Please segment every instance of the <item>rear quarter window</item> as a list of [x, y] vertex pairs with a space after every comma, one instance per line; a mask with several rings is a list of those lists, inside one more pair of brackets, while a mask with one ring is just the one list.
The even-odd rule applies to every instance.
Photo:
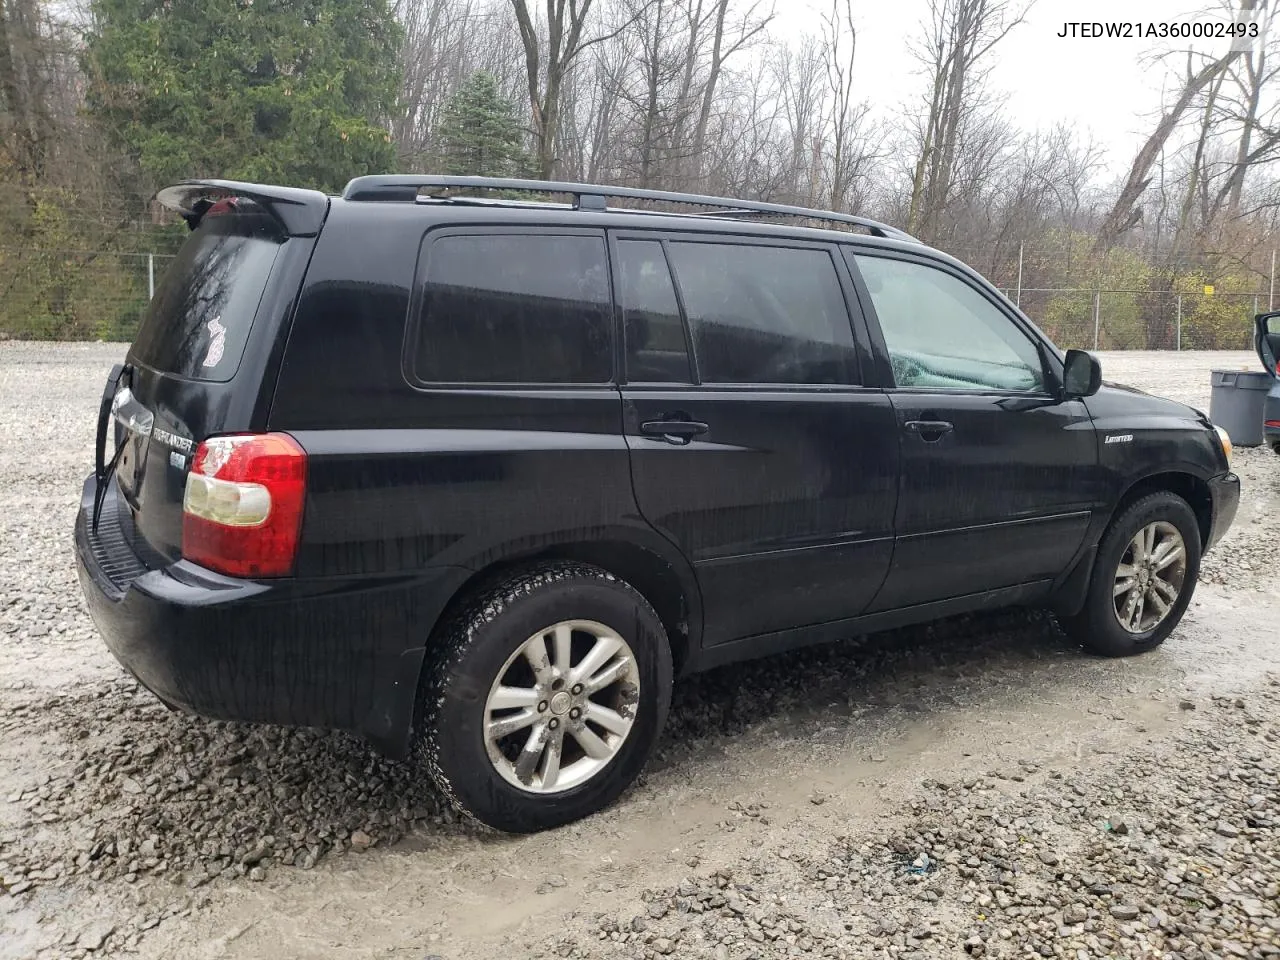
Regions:
[[260, 302], [284, 239], [274, 221], [264, 213], [234, 213], [206, 218], [189, 237], [162, 278], [129, 354], [134, 360], [157, 371], [189, 379], [228, 382], [236, 373]]
[[428, 243], [422, 269], [421, 309], [413, 355], [413, 374], [421, 383], [514, 384], [601, 384], [612, 380], [611, 300], [603, 236], [592, 235], [496, 234], [441, 235]]

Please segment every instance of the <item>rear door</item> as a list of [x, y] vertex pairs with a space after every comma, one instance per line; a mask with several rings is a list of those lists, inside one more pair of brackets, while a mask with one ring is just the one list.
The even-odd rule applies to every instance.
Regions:
[[631, 540], [633, 532], [657, 540], [635, 512], [627, 450], [621, 435], [621, 398], [614, 380], [614, 339], [605, 232], [549, 222], [543, 211], [529, 211], [522, 226], [511, 223], [521, 212], [468, 209], [427, 212], [411, 204], [336, 201], [311, 265], [272, 405], [270, 427], [292, 434], [308, 453], [308, 492], [295, 573], [302, 578], [342, 575], [421, 574], [429, 566], [485, 567], [500, 559], [546, 549], [556, 543]]
[[1274, 375], [1280, 376], [1280, 313], [1259, 314], [1255, 319], [1255, 347], [1265, 369]]
[[172, 561], [181, 555], [182, 500], [191, 456], [199, 442], [211, 434], [252, 430], [273, 339], [300, 284], [312, 240], [289, 237], [280, 223], [263, 208], [248, 200], [226, 200], [214, 206], [203, 218], [164, 275], [129, 353], [113, 406], [118, 456], [115, 473], [118, 519], [132, 532], [135, 549], [157, 562]]
[[615, 233], [612, 238], [615, 286], [624, 326], [624, 425], [637, 501], [644, 517], [691, 559], [702, 592], [706, 645], [855, 616], [865, 609], [884, 579], [892, 549], [892, 520], [897, 493], [898, 443], [891, 404], [882, 390], [862, 386], [862, 356], [847, 307], [847, 278], [833, 248], [823, 245], [692, 236]]
[[894, 384], [890, 393], [902, 446], [902, 471], [895, 525], [897, 540], [891, 569], [873, 610], [886, 610], [1051, 580], [1064, 572], [1080, 546], [1100, 495], [1096, 433], [1088, 410], [1081, 400], [1060, 401], [1055, 395], [1040, 349], [1028, 330], [960, 271], [926, 257], [850, 249], [849, 258], [865, 285], [875, 322], [870, 329], [889, 357]]

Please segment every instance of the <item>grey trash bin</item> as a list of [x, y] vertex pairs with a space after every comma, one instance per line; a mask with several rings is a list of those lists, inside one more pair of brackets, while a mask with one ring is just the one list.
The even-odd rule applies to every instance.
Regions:
[[1267, 394], [1277, 380], [1268, 372], [1215, 370], [1211, 372], [1212, 384], [1210, 419], [1227, 432], [1234, 446], [1260, 446], [1263, 442], [1264, 406]]

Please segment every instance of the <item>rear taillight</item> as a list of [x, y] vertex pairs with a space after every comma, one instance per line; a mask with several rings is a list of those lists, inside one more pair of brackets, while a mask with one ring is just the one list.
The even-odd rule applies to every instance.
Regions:
[[1280, 429], [1280, 420], [1265, 420], [1264, 423], [1265, 427], [1273, 429]]
[[259, 435], [239, 435], [211, 438], [198, 446], [186, 484], [183, 506], [182, 550], [184, 558], [229, 575], [247, 577], [284, 577], [292, 572], [299, 539], [306, 484], [307, 453], [287, 434], [274, 433]]

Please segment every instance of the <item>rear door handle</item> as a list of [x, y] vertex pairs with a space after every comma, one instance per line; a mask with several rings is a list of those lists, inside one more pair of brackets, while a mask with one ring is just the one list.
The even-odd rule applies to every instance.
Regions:
[[953, 430], [954, 426], [951, 422], [935, 420], [911, 420], [904, 424], [906, 429], [921, 436], [926, 442], [934, 442]]
[[695, 436], [699, 436], [708, 432], [709, 426], [704, 422], [689, 420], [670, 419], [664, 420], [647, 421], [641, 424], [640, 429], [641, 433], [649, 438], [662, 441], [676, 445], [688, 445]]

